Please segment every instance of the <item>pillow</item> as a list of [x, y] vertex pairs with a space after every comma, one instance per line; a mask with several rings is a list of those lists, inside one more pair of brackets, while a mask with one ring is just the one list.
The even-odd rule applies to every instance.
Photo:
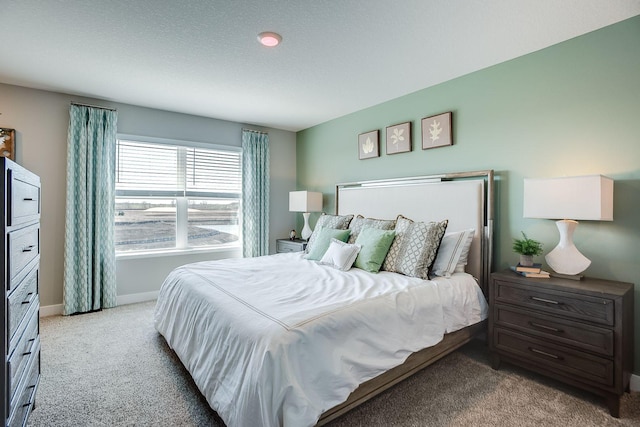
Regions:
[[306, 259], [319, 261], [323, 256], [327, 250], [331, 242], [331, 239], [341, 240], [342, 242], [346, 242], [349, 236], [350, 232], [349, 230], [341, 230], [321, 227], [315, 229], [318, 231], [313, 248], [304, 256]]
[[363, 228], [354, 244], [361, 246], [360, 252], [356, 258], [354, 266], [372, 273], [377, 273], [380, 269], [395, 237], [395, 230], [381, 230], [373, 228]]
[[333, 238], [327, 250], [321, 259], [319, 263], [328, 265], [345, 272], [351, 268], [361, 248], [360, 245], [346, 243], [337, 239]]
[[366, 227], [379, 229], [386, 230], [394, 230], [396, 221], [394, 220], [382, 220], [370, 218], [366, 218], [360, 215], [358, 215], [350, 222], [349, 227], [351, 234], [349, 238], [348, 243], [354, 243], [362, 229]]
[[475, 231], [474, 228], [454, 233], [445, 234], [438, 250], [437, 255], [432, 268], [432, 273], [438, 276], [450, 277], [452, 273], [456, 272], [457, 267], [462, 267], [463, 271], [466, 264], [468, 255]]
[[343, 230], [348, 228], [349, 224], [353, 218], [353, 215], [347, 215], [343, 216], [335, 215], [328, 215], [324, 214], [319, 217], [316, 223], [315, 229], [310, 237], [305, 252], [310, 253], [315, 243], [316, 237], [316, 232], [321, 228], [339, 229]]
[[395, 229], [396, 237], [390, 249], [387, 257], [383, 265], [384, 270], [424, 279], [428, 279], [429, 270], [436, 256], [438, 248], [446, 230], [448, 220], [437, 222], [415, 222], [400, 215], [397, 220]]

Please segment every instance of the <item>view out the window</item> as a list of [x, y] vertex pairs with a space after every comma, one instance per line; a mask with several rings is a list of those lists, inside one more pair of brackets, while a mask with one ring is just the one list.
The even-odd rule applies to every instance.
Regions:
[[116, 252], [120, 253], [200, 247], [212, 247], [239, 242], [239, 226], [241, 187], [241, 152], [233, 149], [214, 149], [121, 139], [117, 141], [116, 161], [116, 173], [115, 228]]

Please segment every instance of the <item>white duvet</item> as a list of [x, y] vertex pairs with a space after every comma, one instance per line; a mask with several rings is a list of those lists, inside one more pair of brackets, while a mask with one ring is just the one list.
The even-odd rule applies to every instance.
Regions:
[[458, 274], [451, 278], [426, 281], [387, 272], [373, 274], [354, 268], [346, 272], [303, 259], [301, 252], [244, 259], [232, 259], [191, 264], [175, 269], [166, 279], [161, 289], [154, 315], [155, 326], [179, 357], [208, 401], [228, 426], [313, 426], [322, 413], [345, 400], [358, 385], [401, 363], [413, 352], [438, 343], [444, 334], [478, 322], [487, 317], [487, 305], [481, 291], [469, 274]]

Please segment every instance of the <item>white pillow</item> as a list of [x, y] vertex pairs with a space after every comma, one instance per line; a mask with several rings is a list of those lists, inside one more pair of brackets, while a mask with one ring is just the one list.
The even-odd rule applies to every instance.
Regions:
[[342, 271], [346, 271], [350, 269], [355, 261], [362, 245], [356, 244], [349, 244], [336, 239], [332, 238], [329, 247], [319, 262], [319, 263], [329, 265]]
[[442, 240], [435, 260], [432, 269], [433, 274], [444, 277], [450, 277], [453, 272], [464, 272], [464, 267], [467, 263], [468, 255], [475, 231], [474, 229], [469, 229], [463, 231], [446, 234]]

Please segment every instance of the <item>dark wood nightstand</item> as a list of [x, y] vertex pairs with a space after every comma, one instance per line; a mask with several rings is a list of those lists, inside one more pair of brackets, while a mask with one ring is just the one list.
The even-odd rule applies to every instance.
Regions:
[[603, 396], [613, 417], [619, 417], [619, 398], [628, 388], [633, 366], [633, 349], [634, 343], [633, 326], [633, 284], [621, 282], [589, 278], [578, 281], [557, 278], [533, 279], [522, 277], [511, 271], [492, 273], [490, 287], [489, 343], [493, 368], [498, 369], [503, 360]]
[[302, 239], [293, 239], [295, 240], [287, 239], [277, 239], [276, 244], [276, 253], [297, 252], [304, 251], [307, 245], [307, 241]]

